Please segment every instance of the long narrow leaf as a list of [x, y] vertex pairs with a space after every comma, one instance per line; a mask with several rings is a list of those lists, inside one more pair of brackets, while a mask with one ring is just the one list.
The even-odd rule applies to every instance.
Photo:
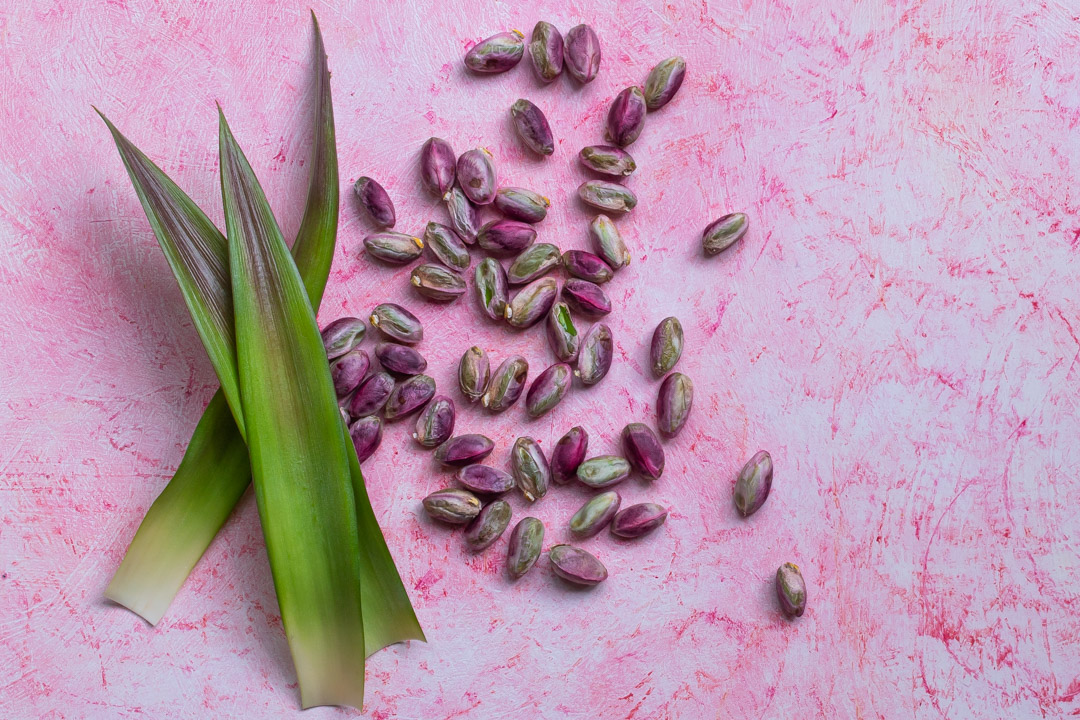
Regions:
[[220, 388], [204, 412], [176, 474], [150, 507], [105, 593], [106, 597], [132, 610], [152, 624], [157, 623], [191, 571], [242, 496], [250, 481], [250, 467], [247, 449], [240, 435]]
[[364, 671], [364, 642], [360, 592], [358, 531], [348, 456], [335, 394], [315, 316], [300, 277], [257, 179], [221, 114], [220, 119], [221, 178], [231, 269], [237, 345], [237, 364], [255, 492], [279, 605], [300, 685], [302, 706], [347, 705], [362, 708]]
[[235, 342], [230, 278], [228, 272], [228, 248], [226, 240], [200, 208], [170, 179], [119, 131], [104, 115], [99, 112], [110, 131], [156, 237], [177, 280], [193, 321], [216, 372], [240, 433], [244, 435], [244, 422], [239, 409], [239, 394], [235, 368]]
[[350, 450], [349, 456], [351, 480], [355, 497], [360, 541], [361, 594], [364, 614], [365, 652], [368, 656], [389, 645], [409, 639], [426, 640], [387, 546], [370, 503], [357, 456], [344, 423], [341, 428]]
[[310, 177], [304, 214], [291, 253], [307, 290], [313, 308], [319, 308], [333, 259], [339, 218], [339, 178], [335, 128], [328, 63], [322, 36], [316, 17], [312, 11], [312, 19], [315, 37], [315, 97], [314, 138]]
[[[152, 624], [158, 623], [185, 579], [226, 520], [249, 483], [251, 475], [246, 452], [219, 389], [199, 423], [178, 471], [150, 508], [106, 591], [106, 596], [136, 612]], [[315, 22], [316, 93], [312, 167], [304, 218], [291, 251], [314, 307], [318, 304], [326, 283], [334, 251], [338, 213], [339, 184], [329, 74], [322, 38]], [[413, 639], [425, 639], [368, 500], [358, 462], [351, 456], [350, 469], [356, 500], [361, 546], [361, 588], [367, 656], [392, 643]], [[221, 236], [212, 226], [207, 234]], [[119, 148], [123, 155], [130, 142]], [[151, 164], [152, 171], [165, 176]]]

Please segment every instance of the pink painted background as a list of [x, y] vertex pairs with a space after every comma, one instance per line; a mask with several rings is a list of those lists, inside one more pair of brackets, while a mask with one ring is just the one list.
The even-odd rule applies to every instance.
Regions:
[[[424, 352], [442, 389], [453, 389], [456, 358], [475, 342], [498, 358], [520, 351], [538, 370], [552, 361], [540, 328], [519, 334], [483, 321], [471, 299], [441, 308], [409, 293], [406, 269], [387, 270], [357, 255], [368, 228], [348, 187], [362, 173], [380, 178], [398, 206], [399, 229], [417, 231], [444, 211], [418, 188], [417, 151], [429, 135], [446, 136], [456, 149], [491, 147], [503, 180], [545, 192], [555, 205], [539, 236], [564, 248], [586, 248], [586, 214], [575, 199], [578, 148], [597, 142], [609, 99], [670, 54], [688, 57], [687, 84], [631, 149], [641, 168], [628, 181], [641, 203], [620, 225], [635, 259], [611, 284], [617, 363], [601, 386], [575, 392], [547, 418], [529, 423], [521, 406], [494, 419], [467, 408], [457, 427], [493, 436], [501, 465], [516, 434], [531, 433], [547, 448], [574, 423], [589, 429], [593, 452], [611, 452], [626, 421], [653, 421], [657, 386], [644, 362], [654, 323], [674, 313], [687, 328], [683, 370], [698, 387], [693, 417], [681, 437], [667, 444], [667, 472], [654, 486], [626, 482], [623, 502], [657, 501], [673, 508], [663, 529], [633, 544], [602, 535], [583, 544], [609, 567], [611, 579], [591, 592], [574, 592], [553, 577], [545, 559], [517, 584], [502, 574], [506, 538], [480, 557], [422, 515], [419, 498], [449, 481], [396, 425], [365, 469], [374, 506], [430, 641], [380, 651], [367, 665], [368, 718], [1048, 718], [1080, 714], [1080, 417], [1080, 213], [1075, 186], [1080, 163], [1079, 18], [1066, 2], [909, 2], [415, 2], [384, 9], [362, 2], [317, 2], [332, 71], [344, 194], [339, 249], [320, 320], [368, 312], [378, 301], [402, 301], [425, 321]], [[307, 176], [311, 34], [306, 3], [26, 0], [0, 9], [0, 717], [9, 718], [276, 718], [298, 714], [298, 693], [276, 606], [255, 507], [249, 494], [157, 628], [103, 599], [103, 591], [146, 509], [171, 476], [216, 380], [94, 103], [221, 222], [214, 101], [221, 102], [290, 238], [297, 229]], [[525, 64], [500, 77], [469, 77], [460, 60], [470, 43], [511, 26], [527, 32], [538, 19], [595, 26], [605, 51], [598, 80], [582, 89], [566, 78], [541, 88]], [[729, 499], [736, 469], [763, 447], [776, 458], [774, 493], [763, 511], [745, 522]], [[523, 95], [545, 109], [557, 135], [556, 155], [542, 162], [524, 152], [509, 127], [508, 105]], [[735, 209], [749, 212], [753, 228], [739, 247], [711, 261], [698, 256], [699, 231], [710, 219]], [[808, 614], [794, 623], [780, 617], [770, 586], [777, 565], [800, 563], [810, 588]], [[558, 487], [530, 511], [548, 524], [548, 545], [567, 538], [566, 523], [586, 493]], [[322, 708], [303, 717], [352, 717], [353, 711]]]

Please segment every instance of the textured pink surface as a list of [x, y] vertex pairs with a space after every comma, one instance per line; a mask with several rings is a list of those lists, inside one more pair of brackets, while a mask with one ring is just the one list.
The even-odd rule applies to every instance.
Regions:
[[[527, 7], [458, 0], [374, 10], [374, 3], [317, 3], [333, 74], [344, 199], [340, 247], [320, 320], [367, 312], [380, 300], [403, 301], [427, 324], [423, 349], [443, 390], [453, 387], [456, 358], [475, 342], [499, 357], [520, 351], [539, 369], [552, 361], [539, 328], [520, 334], [484, 322], [471, 301], [441, 308], [408, 292], [407, 271], [375, 267], [356, 253], [368, 228], [347, 187], [361, 173], [380, 178], [398, 205], [399, 229], [417, 231], [444, 212], [418, 188], [417, 152], [428, 135], [446, 136], [459, 152], [482, 143], [495, 152], [503, 180], [545, 191], [555, 206], [540, 236], [563, 247], [586, 247], [586, 215], [575, 199], [577, 148], [598, 141], [608, 100], [670, 54], [688, 57], [687, 84], [631, 149], [641, 169], [628, 181], [641, 202], [620, 224], [635, 260], [612, 284], [617, 364], [600, 387], [576, 391], [549, 417], [528, 423], [521, 406], [495, 419], [464, 409], [458, 429], [490, 433], [501, 465], [516, 434], [529, 432], [547, 448], [573, 423], [585, 424], [595, 452], [611, 452], [624, 422], [653, 419], [657, 383], [647, 375], [645, 348], [654, 323], [672, 313], [684, 320], [687, 350], [679, 367], [697, 382], [696, 410], [684, 434], [667, 445], [667, 472], [653, 487], [629, 480], [623, 501], [658, 501], [673, 508], [664, 528], [637, 543], [601, 536], [584, 544], [608, 565], [611, 579], [589, 593], [567, 590], [545, 563], [515, 584], [501, 572], [506, 538], [480, 557], [420, 514], [419, 498], [448, 481], [396, 425], [366, 469], [373, 502], [431, 643], [390, 648], [369, 660], [366, 716], [378, 718], [1053, 717], [1080, 713], [1078, 319], [1080, 222], [1072, 185], [1079, 165], [1078, 20], [1064, 3], [956, 2], [529, 3]], [[89, 104], [98, 105], [220, 222], [215, 103], [221, 101], [290, 238], [297, 228], [306, 178], [310, 30], [306, 4], [27, 0], [0, 10], [0, 286], [5, 305], [0, 324], [0, 716], [7, 718], [281, 718], [299, 702], [253, 502], [248, 495], [157, 628], [102, 600], [103, 590], [147, 507], [168, 480], [216, 381], [114, 148]], [[595, 26], [605, 49], [599, 79], [582, 90], [566, 79], [541, 88], [524, 64], [505, 76], [471, 78], [460, 65], [464, 49], [487, 34], [545, 18], [565, 30], [584, 19]], [[759, 448], [771, 449], [777, 466], [773, 498], [750, 522], [738, 519], [729, 498], [736, 469]], [[559, 139], [552, 159], [531, 158], [512, 135], [507, 107], [521, 95], [545, 109]], [[738, 208], [750, 213], [753, 228], [739, 247], [711, 261], [698, 257], [698, 232], [712, 218]], [[770, 586], [776, 566], [791, 559], [803, 566], [810, 597], [808, 614], [793, 624], [780, 618]], [[557, 543], [585, 492], [558, 487], [533, 509]], [[304, 717], [350, 716], [324, 707]]]

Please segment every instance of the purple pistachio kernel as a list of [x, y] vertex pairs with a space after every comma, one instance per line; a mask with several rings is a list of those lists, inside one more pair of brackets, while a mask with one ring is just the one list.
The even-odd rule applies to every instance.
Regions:
[[392, 303], [384, 303], [374, 309], [369, 319], [373, 327], [377, 328], [384, 335], [398, 342], [411, 345], [419, 343], [423, 337], [423, 328], [417, 317], [403, 307]]
[[598, 173], [614, 177], [624, 177], [633, 173], [636, 169], [636, 162], [626, 151], [618, 147], [602, 145], [584, 147], [579, 152], [579, 160], [584, 167]]
[[662, 377], [672, 370], [679, 360], [683, 349], [683, 330], [680, 321], [675, 317], [667, 317], [659, 323], [653, 334], [650, 347], [650, 362], [653, 375], [658, 378]]
[[344, 317], [336, 320], [327, 325], [321, 332], [322, 339], [328, 359], [332, 360], [352, 350], [362, 342], [366, 332], [366, 324], [361, 320], [354, 317]]
[[393, 231], [384, 231], [367, 236], [364, 240], [365, 251], [368, 255], [388, 264], [400, 265], [409, 263], [419, 257], [423, 250], [423, 242], [417, 237]]
[[439, 302], [450, 302], [465, 294], [467, 287], [465, 279], [458, 273], [442, 265], [432, 264], [423, 264], [413, 269], [409, 280], [418, 293], [427, 298]]
[[528, 572], [534, 565], [542, 550], [544, 535], [544, 527], [542, 522], [534, 517], [526, 517], [519, 522], [513, 530], [509, 541], [507, 559], [508, 571], [513, 578], [518, 579]]
[[494, 202], [494, 207], [505, 216], [511, 219], [529, 223], [538, 223], [544, 219], [550, 206], [550, 199], [526, 189], [517, 187], [503, 187], [498, 190]]
[[535, 26], [531, 35], [529, 47], [533, 68], [538, 78], [545, 83], [550, 83], [562, 73], [564, 59], [564, 46], [563, 37], [555, 26], [545, 21], [539, 21]]
[[423, 499], [423, 505], [429, 516], [437, 520], [456, 525], [464, 525], [470, 522], [480, 514], [481, 504], [478, 498], [468, 491], [454, 488], [449, 488], [437, 491]]
[[499, 33], [483, 40], [468, 51], [464, 61], [467, 67], [475, 72], [490, 74], [504, 72], [516, 66], [524, 54], [524, 35], [516, 30]]
[[737, 509], [742, 517], [748, 517], [760, 509], [768, 498], [771, 488], [773, 473], [773, 464], [771, 456], [767, 451], [759, 451], [743, 466], [738, 475], [734, 490], [734, 501]]
[[591, 458], [584, 461], [577, 467], [576, 478], [583, 484], [594, 489], [606, 488], [620, 483], [629, 476], [631, 468], [628, 461], [624, 457], [613, 455], [606, 455]]
[[675, 437], [685, 425], [691, 411], [693, 400], [693, 385], [689, 377], [677, 372], [673, 372], [663, 382], [659, 391], [657, 404], [658, 426], [661, 434], [669, 438]]
[[641, 503], [621, 510], [616, 514], [611, 523], [611, 532], [615, 535], [625, 538], [637, 538], [650, 533], [665, 522], [668, 512], [664, 507], [653, 503]]
[[493, 374], [481, 401], [484, 408], [492, 412], [501, 412], [512, 406], [522, 394], [528, 374], [528, 363], [520, 354], [508, 358], [499, 366]]
[[486, 223], [477, 234], [477, 242], [485, 251], [502, 256], [518, 255], [533, 243], [537, 235], [536, 231], [530, 224], [508, 219], [498, 219]]
[[497, 179], [493, 156], [486, 148], [477, 148], [465, 152], [459, 157], [457, 167], [457, 182], [469, 200], [478, 205], [485, 205], [493, 202], [497, 187]]
[[667, 59], [656, 65], [649, 73], [644, 88], [644, 96], [647, 107], [650, 112], [659, 109], [668, 103], [678, 91], [682, 84], [685, 77], [686, 65], [684, 58], [676, 56]]
[[434, 397], [436, 390], [436, 384], [433, 378], [426, 375], [417, 375], [409, 378], [396, 386], [384, 406], [384, 418], [388, 423], [405, 417], [421, 408]]
[[556, 444], [551, 454], [550, 464], [553, 480], [558, 484], [567, 484], [576, 478], [576, 473], [578, 468], [584, 460], [588, 449], [588, 433], [580, 426], [575, 426], [562, 437]]
[[443, 198], [446, 204], [452, 229], [457, 233], [466, 244], [474, 244], [480, 225], [478, 210], [468, 198], [461, 188], [455, 186], [446, 192]]
[[373, 374], [362, 382], [349, 400], [347, 409], [351, 417], [360, 418], [376, 414], [385, 404], [394, 388], [394, 378], [387, 373], [379, 372]]
[[479, 552], [494, 544], [508, 527], [512, 514], [511, 506], [505, 500], [496, 500], [481, 509], [479, 514], [466, 529], [465, 536], [466, 543], [472, 551]]
[[359, 462], [362, 463], [372, 455], [380, 445], [383, 434], [383, 428], [382, 421], [376, 416], [372, 415], [358, 419], [349, 426], [349, 433]]
[[485, 352], [478, 346], [473, 346], [464, 353], [459, 363], [458, 374], [459, 386], [463, 394], [469, 402], [476, 402], [483, 396], [489, 385], [491, 373], [489, 360]]
[[526, 408], [530, 417], [536, 418], [545, 414], [555, 407], [565, 396], [570, 387], [572, 378], [572, 370], [569, 364], [559, 363], [548, 367], [535, 378], [526, 396]]
[[589, 180], [581, 184], [578, 189], [579, 198], [587, 205], [608, 212], [616, 214], [625, 214], [631, 211], [637, 204], [637, 199], [632, 191], [620, 184], [601, 180]]
[[456, 476], [459, 483], [468, 489], [478, 494], [487, 495], [497, 495], [511, 490], [516, 484], [514, 477], [509, 473], [486, 465], [475, 464], [460, 468]]
[[594, 586], [606, 579], [608, 575], [606, 568], [596, 557], [584, 550], [569, 545], [561, 544], [552, 547], [549, 551], [549, 557], [555, 574], [571, 583], [584, 586]]
[[588, 317], [601, 317], [610, 313], [612, 309], [611, 302], [602, 289], [597, 285], [588, 281], [575, 278], [570, 278], [564, 284], [562, 290], [562, 296], [565, 302], [575, 311]]
[[612, 490], [598, 494], [585, 503], [572, 517], [570, 523], [570, 530], [576, 537], [585, 538], [594, 536], [609, 524], [618, 511], [621, 503], [621, 497], [617, 491]]
[[454, 437], [446, 441], [438, 447], [435, 453], [436, 460], [445, 466], [460, 467], [480, 462], [494, 450], [494, 443], [487, 437], [477, 434], [467, 434]]
[[610, 369], [613, 358], [613, 337], [609, 327], [601, 323], [597, 323], [592, 326], [583, 339], [578, 354], [577, 369], [575, 373], [585, 386], [589, 386], [597, 383], [604, 378]]
[[432, 448], [440, 445], [451, 437], [456, 422], [456, 412], [453, 400], [445, 396], [435, 396], [418, 418], [413, 438], [423, 447]]
[[620, 147], [624, 147], [633, 143], [639, 136], [644, 126], [646, 111], [645, 99], [640, 89], [636, 87], [629, 87], [618, 94], [609, 109], [606, 130], [608, 139], [614, 144]]
[[515, 129], [518, 135], [528, 148], [538, 154], [546, 156], [552, 155], [554, 151], [554, 143], [553, 134], [546, 116], [534, 103], [525, 99], [518, 99], [511, 107], [511, 114]]
[[362, 205], [376, 224], [385, 227], [393, 227], [396, 219], [394, 206], [391, 199], [381, 184], [369, 177], [360, 177], [354, 185], [354, 190]]
[[506, 274], [501, 264], [496, 259], [488, 257], [484, 259], [476, 268], [474, 275], [478, 301], [485, 314], [493, 320], [505, 320], [509, 304]]
[[564, 62], [567, 72], [579, 82], [584, 84], [592, 81], [597, 75], [601, 59], [601, 50], [599, 40], [594, 30], [587, 25], [582, 24], [572, 28], [565, 36], [564, 45]]
[[612, 268], [600, 257], [590, 252], [578, 250], [567, 250], [562, 257], [562, 263], [569, 275], [597, 284], [605, 283], [611, 280], [614, 275]]
[[630, 254], [614, 222], [605, 215], [597, 215], [591, 220], [589, 231], [593, 247], [597, 255], [615, 271], [629, 264], [631, 260]]
[[453, 187], [456, 176], [456, 155], [447, 141], [436, 137], [431, 137], [425, 143], [421, 152], [421, 177], [424, 184], [432, 193], [442, 197]]
[[336, 394], [340, 398], [346, 397], [357, 388], [366, 375], [370, 366], [370, 360], [366, 352], [360, 349], [355, 349], [337, 358], [330, 363], [330, 370]]
[[631, 423], [624, 428], [621, 436], [623, 453], [632, 467], [636, 471], [643, 477], [651, 481], [658, 479], [663, 473], [665, 462], [665, 453], [659, 440], [652, 430], [646, 425], [642, 423]]
[[551, 476], [549, 464], [540, 446], [532, 437], [520, 437], [515, 442], [511, 451], [511, 470], [517, 485], [526, 499], [531, 502], [537, 500], [546, 494], [550, 483]]
[[785, 616], [790, 619], [802, 616], [805, 610], [807, 599], [807, 594], [805, 582], [798, 566], [793, 563], [786, 563], [777, 570], [775, 582], [776, 591], [781, 609]]
[[566, 303], [557, 302], [552, 307], [548, 314], [546, 326], [548, 342], [553, 352], [561, 362], [572, 362], [577, 358], [580, 342], [580, 335], [573, 321]]
[[520, 329], [530, 327], [544, 318], [555, 302], [558, 294], [558, 282], [552, 277], [543, 277], [527, 285], [514, 296], [507, 307], [507, 322], [512, 326]]
[[560, 265], [562, 260], [561, 253], [555, 245], [548, 243], [537, 243], [530, 246], [517, 256], [506, 272], [509, 284], [514, 285], [526, 284], [546, 274]]
[[375, 349], [375, 354], [383, 368], [388, 372], [396, 375], [405, 376], [419, 375], [427, 369], [427, 361], [418, 351], [411, 347], [394, 343], [385, 342], [377, 345]]
[[721, 217], [712, 223], [703, 231], [702, 240], [704, 253], [708, 256], [713, 256], [732, 246], [745, 235], [748, 228], [748, 217], [743, 213], [732, 213]]
[[425, 230], [423, 241], [429, 254], [435, 259], [451, 269], [460, 272], [467, 270], [471, 263], [471, 258], [465, 243], [455, 230], [448, 226], [433, 222], [429, 222]]

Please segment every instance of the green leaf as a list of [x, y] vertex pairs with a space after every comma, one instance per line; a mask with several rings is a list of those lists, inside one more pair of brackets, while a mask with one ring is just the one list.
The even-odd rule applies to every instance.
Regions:
[[228, 268], [228, 247], [225, 238], [196, 204], [170, 179], [136, 147], [99, 111], [110, 131], [156, 237], [177, 280], [190, 314], [217, 375], [241, 435], [245, 433], [243, 417], [240, 411], [236, 368], [232, 294]]
[[[150, 508], [105, 593], [107, 597], [133, 610], [154, 625], [160, 620], [182, 584], [238, 502], [251, 479], [247, 452], [219, 389], [199, 423], [177, 472]], [[315, 23], [316, 91], [315, 133], [308, 195], [304, 218], [291, 251], [314, 307], [322, 296], [334, 251], [338, 213], [339, 184], [329, 75], [321, 34]], [[370, 505], [354, 452], [350, 457], [350, 474], [355, 494], [361, 544], [361, 593], [364, 609], [365, 651], [368, 655], [392, 643], [424, 637]], [[160, 176], [155, 183], [172, 182], [147, 161], [146, 167]], [[182, 206], [195, 205], [181, 191], [177, 202]], [[221, 235], [212, 225], [203, 228], [207, 237]], [[138, 177], [131, 177], [141, 195]], [[231, 325], [231, 283], [228, 306]], [[228, 277], [227, 263], [220, 271]], [[177, 273], [178, 282], [186, 275]]]
[[220, 114], [221, 177], [231, 269], [236, 330], [237, 363], [254, 487], [279, 605], [299, 681], [303, 706], [346, 705], [362, 708], [364, 672], [364, 642], [360, 592], [359, 545], [354, 497], [350, 478], [348, 450], [341, 427], [341, 418], [315, 315], [298, 272], [260, 186], [224, 119]]
[[314, 143], [308, 191], [303, 218], [292, 248], [292, 255], [305, 285], [312, 306], [317, 309], [320, 305], [334, 255], [339, 215], [339, 181], [335, 126], [330, 85], [330, 75], [322, 36], [317, 20], [312, 12], [315, 40], [315, 94]]
[[246, 446], [240, 436], [223, 394], [220, 388], [209, 404], [197, 426], [183, 459], [174, 476], [148, 510], [120, 565], [105, 591], [105, 597], [128, 608], [154, 625], [159, 621], [187, 577], [239, 501], [250, 482], [250, 465]]
[[364, 614], [365, 652], [368, 656], [389, 645], [409, 639], [426, 640], [370, 504], [357, 455], [344, 422], [341, 429], [349, 447], [350, 472], [356, 504], [360, 542], [361, 592]]

